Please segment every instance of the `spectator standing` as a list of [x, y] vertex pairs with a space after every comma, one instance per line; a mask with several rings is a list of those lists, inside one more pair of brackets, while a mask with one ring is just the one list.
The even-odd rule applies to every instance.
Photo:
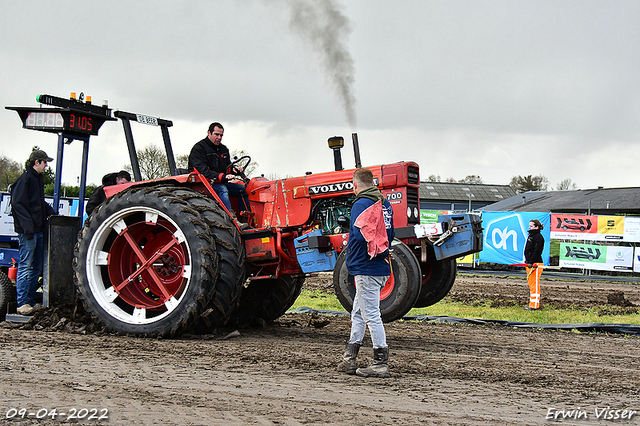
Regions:
[[543, 269], [543, 263], [542, 254], [545, 242], [544, 237], [540, 234], [543, 227], [542, 223], [538, 219], [534, 219], [529, 222], [529, 233], [524, 251], [525, 256], [527, 279], [530, 292], [530, 298], [528, 306], [525, 307], [526, 310], [535, 310], [540, 309], [541, 292], [540, 285], [540, 279]]
[[31, 154], [25, 171], [16, 181], [12, 187], [11, 194], [12, 215], [14, 220], [14, 228], [19, 240], [19, 258], [16, 282], [17, 298], [17, 313], [23, 315], [31, 315], [41, 306], [36, 303], [36, 293], [39, 278], [42, 273], [44, 256], [43, 245], [43, 235], [48, 217], [55, 214], [55, 210], [44, 200], [44, 188], [43, 173], [49, 162], [54, 161], [43, 150], [34, 150]]
[[[345, 349], [342, 361], [338, 366], [338, 371], [365, 377], [389, 377], [388, 359], [389, 351], [380, 311], [380, 293], [391, 273], [389, 254], [389, 247], [395, 235], [393, 224], [393, 211], [390, 204], [374, 184], [373, 173], [368, 169], [356, 169], [353, 175], [353, 182], [356, 199], [352, 207], [349, 240], [347, 247], [346, 263], [349, 274], [354, 276], [356, 289], [351, 316], [352, 323], [350, 336]], [[373, 348], [373, 362], [368, 368], [357, 368], [356, 359], [367, 328], [369, 329]]]

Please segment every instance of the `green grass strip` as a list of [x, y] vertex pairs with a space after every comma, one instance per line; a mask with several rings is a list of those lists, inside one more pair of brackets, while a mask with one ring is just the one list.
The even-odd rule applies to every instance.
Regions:
[[[593, 307], [587, 310], [579, 309], [558, 309], [548, 306], [538, 311], [526, 311], [523, 306], [491, 307], [488, 303], [475, 306], [464, 304], [460, 302], [449, 302], [445, 299], [432, 306], [424, 308], [413, 308], [407, 315], [416, 315], [447, 316], [476, 319], [487, 319], [552, 324], [593, 323], [601, 323], [640, 324], [640, 314], [612, 315], [606, 315], [612, 308], [608, 306]], [[345, 311], [335, 295], [317, 290], [303, 290], [291, 309], [302, 307], [339, 311]]]

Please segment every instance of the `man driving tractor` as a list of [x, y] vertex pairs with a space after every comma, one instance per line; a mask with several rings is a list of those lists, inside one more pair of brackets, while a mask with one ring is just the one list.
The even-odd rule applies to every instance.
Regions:
[[194, 145], [189, 155], [188, 168], [190, 172], [196, 170], [210, 180], [213, 188], [226, 208], [235, 219], [236, 213], [232, 208], [230, 200], [230, 196], [238, 198], [238, 208], [239, 212], [246, 211], [250, 211], [249, 201], [246, 193], [244, 185], [229, 181], [236, 179], [239, 174], [243, 172], [243, 168], [238, 165], [232, 165], [229, 150], [221, 141], [224, 133], [224, 127], [218, 122], [214, 122], [209, 127], [206, 137]]

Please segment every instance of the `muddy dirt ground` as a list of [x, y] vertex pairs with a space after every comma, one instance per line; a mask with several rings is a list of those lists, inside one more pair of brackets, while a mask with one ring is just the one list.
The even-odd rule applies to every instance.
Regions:
[[[29, 424], [226, 425], [443, 425], [640, 424], [640, 338], [627, 335], [487, 326], [399, 321], [386, 325], [392, 377], [388, 379], [367, 379], [336, 373], [335, 368], [350, 327], [349, 318], [288, 313], [275, 323], [261, 329], [220, 330], [209, 336], [184, 336], [179, 339], [151, 339], [110, 335], [77, 320], [69, 322], [68, 313], [49, 311], [34, 324], [14, 328], [5, 322], [0, 330], [0, 416], [13, 417], [7, 424]], [[627, 313], [640, 306], [640, 284], [543, 280], [543, 302], [549, 305], [572, 306], [580, 310], [592, 305]], [[527, 297], [525, 279], [460, 275], [448, 297], [473, 303], [482, 300], [497, 304], [524, 304]], [[331, 290], [328, 275], [308, 280], [305, 287]], [[372, 353], [367, 339], [358, 359], [365, 366]], [[91, 414], [108, 416], [107, 420], [87, 419]], [[27, 410], [24, 420], [14, 412], [22, 408]], [[80, 420], [70, 418], [74, 412], [85, 416]], [[37, 413], [48, 417], [36, 419]]]

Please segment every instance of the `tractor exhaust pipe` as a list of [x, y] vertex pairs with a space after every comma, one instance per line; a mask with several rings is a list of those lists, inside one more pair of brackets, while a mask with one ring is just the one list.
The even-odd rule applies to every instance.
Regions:
[[340, 150], [344, 145], [344, 138], [341, 136], [335, 136], [328, 139], [328, 144], [330, 148], [334, 150], [334, 158], [335, 170], [338, 171], [343, 170], [342, 161]]
[[359, 148], [358, 138], [357, 133], [352, 133], [352, 138], [354, 153], [355, 162], [355, 166], [356, 168], [360, 168], [362, 167]]

